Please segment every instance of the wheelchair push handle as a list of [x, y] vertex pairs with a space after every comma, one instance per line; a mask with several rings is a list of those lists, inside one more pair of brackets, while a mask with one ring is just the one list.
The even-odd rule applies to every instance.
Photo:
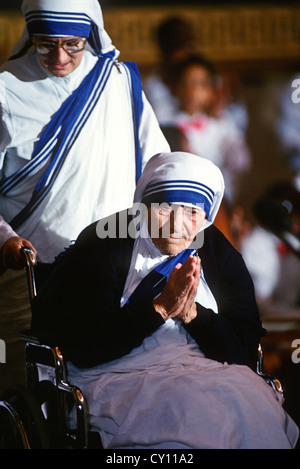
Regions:
[[23, 252], [25, 257], [26, 263], [26, 270], [28, 286], [30, 302], [37, 294], [36, 287], [35, 270], [36, 264], [37, 262], [35, 253], [30, 249], [28, 248], [23, 248]]

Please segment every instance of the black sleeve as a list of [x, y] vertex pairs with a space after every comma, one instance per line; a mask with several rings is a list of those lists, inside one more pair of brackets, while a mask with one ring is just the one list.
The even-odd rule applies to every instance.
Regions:
[[188, 331], [197, 342], [200, 348], [207, 357], [223, 362], [243, 364], [255, 369], [256, 365], [258, 345], [261, 338], [265, 331], [262, 327], [255, 298], [253, 283], [240, 253], [235, 250], [220, 233], [214, 229], [212, 240], [205, 240], [206, 245], [203, 254], [203, 266], [206, 279], [214, 294], [218, 305], [218, 314], [204, 307], [197, 303], [197, 317], [185, 326]]
[[32, 328], [41, 340], [51, 344], [59, 346], [66, 359], [71, 361], [79, 367], [88, 367], [118, 358], [128, 353], [135, 347], [141, 344], [145, 337], [152, 334], [164, 322], [160, 315], [156, 312], [151, 301], [145, 301], [133, 306], [125, 306], [120, 309], [120, 299], [122, 295], [131, 255], [131, 251], [128, 247], [128, 240], [108, 239], [100, 239], [94, 234], [95, 228], [90, 226], [80, 237], [78, 241], [65, 258], [53, 266], [51, 274], [41, 289], [32, 306], [33, 317]]

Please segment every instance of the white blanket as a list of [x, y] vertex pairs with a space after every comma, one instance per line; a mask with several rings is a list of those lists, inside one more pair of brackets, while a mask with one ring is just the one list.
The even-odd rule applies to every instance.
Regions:
[[180, 321], [174, 321], [170, 319], [154, 334], [145, 340], [143, 344], [121, 359], [89, 369], [81, 370], [68, 363], [70, 381], [80, 387], [88, 403], [88, 415], [91, 428], [100, 432], [104, 447], [118, 449], [127, 448], [204, 449], [281, 449], [294, 447], [299, 433], [297, 427], [283, 409], [282, 404], [271, 388], [262, 379], [246, 366], [224, 364], [205, 358], [183, 327]]

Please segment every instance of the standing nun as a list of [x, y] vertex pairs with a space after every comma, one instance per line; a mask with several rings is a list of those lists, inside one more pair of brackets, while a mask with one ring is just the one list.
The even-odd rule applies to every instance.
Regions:
[[[104, 29], [101, 9], [97, 0], [24, 0], [22, 6], [26, 27], [9, 60], [0, 69], [0, 270], [22, 268], [25, 263], [20, 249], [26, 245], [36, 251], [39, 259], [44, 262], [52, 262], [57, 254], [79, 235], [82, 229], [92, 222], [131, 205], [136, 184], [147, 160], [157, 151], [168, 151], [169, 147], [159, 127], [153, 112], [142, 91], [139, 75], [134, 63], [118, 63], [118, 53]], [[26, 280], [23, 273], [7, 270], [0, 280], [0, 339], [7, 341], [7, 366], [1, 371], [1, 386], [4, 382], [4, 374], [21, 359], [10, 352], [10, 341], [15, 340], [18, 332], [27, 326], [29, 313], [25, 305], [27, 301]], [[11, 377], [14, 382], [19, 378], [18, 373]]]

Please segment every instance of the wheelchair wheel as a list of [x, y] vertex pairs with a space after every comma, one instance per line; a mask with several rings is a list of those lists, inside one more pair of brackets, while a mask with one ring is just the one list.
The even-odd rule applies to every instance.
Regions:
[[17, 412], [9, 403], [4, 401], [0, 401], [0, 449], [29, 449], [30, 447], [28, 439], [22, 422]]
[[49, 449], [50, 447], [46, 422], [43, 413], [39, 404], [32, 393], [24, 386], [17, 385], [7, 390], [2, 394], [0, 404], [0, 448], [4, 449], [8, 448], [39, 449]]

